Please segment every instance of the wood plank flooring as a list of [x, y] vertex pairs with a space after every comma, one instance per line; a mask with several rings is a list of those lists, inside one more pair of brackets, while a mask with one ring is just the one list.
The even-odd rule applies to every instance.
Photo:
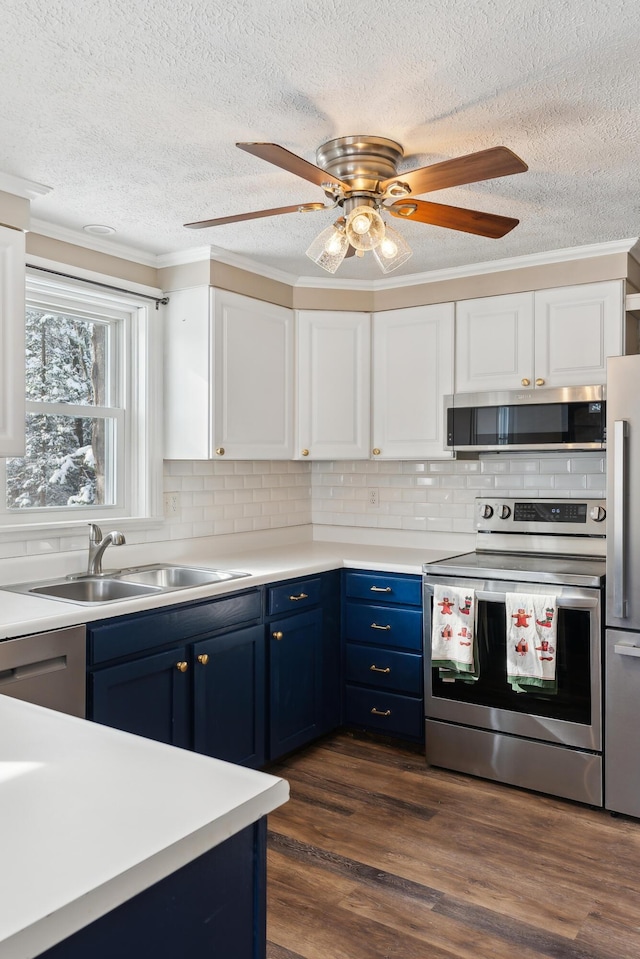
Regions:
[[428, 767], [421, 751], [347, 732], [317, 743], [268, 770], [289, 780], [292, 799], [269, 817], [267, 959], [514, 959], [640, 959], [640, 822], [579, 805]]

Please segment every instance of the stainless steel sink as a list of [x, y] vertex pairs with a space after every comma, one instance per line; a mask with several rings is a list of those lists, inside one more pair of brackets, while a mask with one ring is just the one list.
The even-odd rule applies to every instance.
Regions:
[[29, 593], [42, 595], [50, 598], [65, 600], [76, 603], [96, 604], [131, 598], [138, 596], [162, 592], [155, 586], [129, 582], [117, 579], [98, 577], [93, 578], [87, 577], [61, 582], [48, 583], [40, 586], [33, 586], [24, 591]]
[[217, 583], [244, 577], [249, 573], [195, 567], [157, 564], [157, 565], [121, 571], [116, 575], [119, 581], [132, 583], [145, 584], [165, 589], [177, 589]]
[[170, 564], [154, 564], [114, 571], [100, 576], [80, 575], [43, 582], [17, 584], [1, 587], [9, 591], [41, 596], [52, 599], [87, 605], [106, 603], [193, 587], [224, 582], [249, 576], [250, 573]]

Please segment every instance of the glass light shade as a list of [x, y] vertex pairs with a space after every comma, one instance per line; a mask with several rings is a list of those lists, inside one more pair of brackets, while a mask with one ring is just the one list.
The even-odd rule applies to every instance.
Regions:
[[409, 258], [412, 256], [412, 251], [404, 238], [394, 229], [388, 225], [385, 225], [385, 236], [379, 244], [373, 251], [374, 256], [380, 267], [384, 273], [390, 272], [397, 268]]
[[349, 243], [343, 229], [340, 229], [333, 224], [321, 232], [314, 240], [306, 251], [306, 255], [314, 262], [328, 272], [334, 274], [342, 262], [348, 250]]
[[350, 244], [357, 250], [368, 251], [376, 248], [385, 235], [385, 225], [379, 213], [373, 208], [366, 206], [357, 206], [349, 214], [346, 221], [346, 236]]

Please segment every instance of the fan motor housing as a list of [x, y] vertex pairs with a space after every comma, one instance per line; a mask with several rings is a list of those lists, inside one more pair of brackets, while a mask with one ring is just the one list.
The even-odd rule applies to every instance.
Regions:
[[377, 183], [382, 180], [390, 179], [396, 175], [398, 164], [404, 155], [403, 147], [393, 140], [374, 136], [348, 136], [331, 140], [322, 145], [316, 152], [316, 162], [319, 167], [341, 180], [349, 183], [353, 190], [375, 191]]

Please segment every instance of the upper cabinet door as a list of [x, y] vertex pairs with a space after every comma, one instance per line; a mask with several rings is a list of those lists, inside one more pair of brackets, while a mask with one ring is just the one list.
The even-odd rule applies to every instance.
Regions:
[[215, 329], [214, 457], [238, 459], [291, 459], [293, 455], [293, 397], [294, 313], [283, 307], [224, 291], [214, 290], [212, 294]]
[[293, 400], [294, 314], [286, 308], [225, 291], [211, 290], [206, 286], [170, 293], [165, 315], [165, 459], [291, 459], [293, 455]]
[[24, 330], [25, 308], [25, 236], [21, 231], [0, 227], [0, 449], [0, 456], [20, 456], [25, 454], [25, 353]]
[[370, 316], [367, 312], [300, 311], [297, 316], [298, 342], [297, 398], [298, 418], [296, 459], [360, 459], [369, 457], [370, 389]]
[[461, 301], [456, 305], [456, 335], [455, 392], [469, 392], [512, 389], [534, 386], [534, 293], [520, 293]]
[[608, 356], [624, 354], [624, 297], [622, 280], [604, 282], [535, 292], [535, 374], [537, 386], [559, 387], [564, 386], [602, 384], [606, 383], [606, 360]]
[[395, 310], [373, 315], [373, 376], [372, 393], [373, 415], [372, 444], [375, 457], [393, 459], [452, 458], [452, 452], [444, 450], [444, 421], [443, 396], [453, 391], [454, 329], [454, 305], [450, 303]]

